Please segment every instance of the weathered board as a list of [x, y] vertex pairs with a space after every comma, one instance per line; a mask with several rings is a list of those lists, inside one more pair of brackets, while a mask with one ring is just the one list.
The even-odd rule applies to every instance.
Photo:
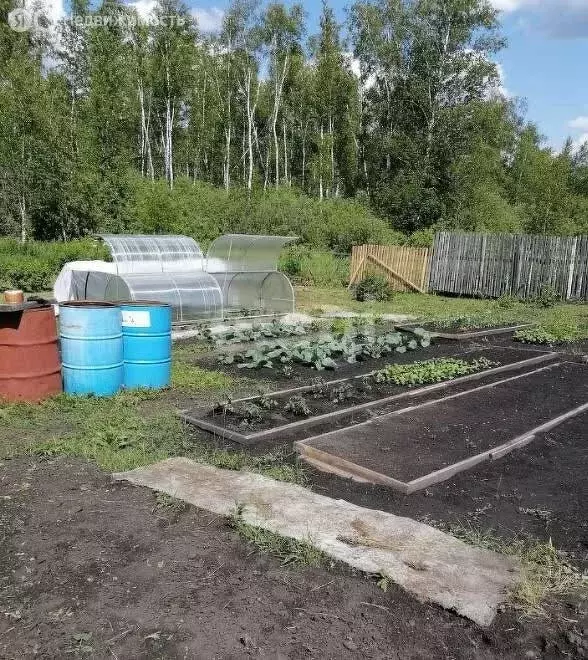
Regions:
[[510, 295], [525, 299], [538, 296], [548, 287], [563, 299], [588, 300], [588, 236], [569, 237], [441, 232], [436, 235], [430, 261], [429, 290], [441, 293], [486, 297], [499, 297], [503, 295]]
[[375, 273], [385, 276], [394, 290], [425, 292], [427, 288], [430, 254], [430, 249], [381, 245], [362, 245], [353, 247], [351, 263], [350, 288], [368, 274]]

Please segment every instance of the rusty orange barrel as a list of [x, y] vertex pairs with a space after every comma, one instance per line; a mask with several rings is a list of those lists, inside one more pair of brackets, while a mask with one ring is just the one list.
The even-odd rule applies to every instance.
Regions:
[[61, 370], [55, 314], [51, 305], [41, 305], [17, 311], [0, 311], [0, 400], [17, 401], [38, 401], [61, 392], [62, 388]]

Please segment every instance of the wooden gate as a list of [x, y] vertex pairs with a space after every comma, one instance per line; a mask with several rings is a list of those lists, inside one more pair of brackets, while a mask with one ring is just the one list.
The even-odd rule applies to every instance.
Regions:
[[426, 293], [429, 273], [430, 251], [426, 248], [419, 248], [377, 245], [353, 246], [351, 262], [351, 273], [349, 288], [359, 282], [368, 274], [377, 273], [385, 276], [394, 290], [399, 291], [415, 291], [421, 293]]

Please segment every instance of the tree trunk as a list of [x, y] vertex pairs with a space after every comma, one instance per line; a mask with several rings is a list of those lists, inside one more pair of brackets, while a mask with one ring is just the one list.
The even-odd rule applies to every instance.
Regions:
[[283, 163], [284, 167], [283, 174], [286, 184], [288, 184], [288, 152], [287, 145], [286, 122], [285, 118], [282, 123], [283, 143]]
[[27, 218], [26, 199], [23, 193], [20, 197], [19, 203], [21, 219], [21, 242], [24, 243], [26, 242], [28, 236], [27, 227]]

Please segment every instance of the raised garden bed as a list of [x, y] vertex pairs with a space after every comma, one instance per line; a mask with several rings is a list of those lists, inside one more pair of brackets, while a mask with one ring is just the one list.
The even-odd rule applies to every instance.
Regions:
[[[533, 324], [526, 323], [522, 324], [504, 324], [484, 326], [474, 324], [463, 323], [458, 320], [447, 324], [429, 323], [419, 324], [419, 326], [430, 332], [433, 337], [437, 337], [456, 340], [471, 339], [495, 335], [509, 334], [527, 328], [532, 327]], [[399, 326], [403, 330], [410, 331], [416, 327], [413, 323]]]
[[296, 442], [296, 446], [301, 455], [319, 468], [336, 474], [387, 486], [408, 494], [445, 480], [484, 461], [498, 458], [531, 442], [536, 435], [547, 431], [588, 409], [588, 368], [578, 364], [554, 362], [524, 373], [395, 411], [360, 424]]
[[502, 373], [529, 368], [555, 358], [555, 354], [504, 349], [478, 349], [463, 352], [459, 359], [426, 361], [420, 367], [409, 364], [392, 366], [394, 380], [382, 378], [382, 370], [377, 370], [372, 377], [366, 374], [328, 381], [320, 381], [263, 395], [232, 401], [221, 402], [212, 409], [185, 410], [180, 414], [187, 422], [221, 437], [243, 444], [249, 444], [320, 426], [331, 427], [348, 422], [369, 419], [375, 412], [399, 405], [407, 399], [428, 396], [438, 391], [462, 386], [481, 378], [500, 378]]
[[[194, 363], [203, 368], [219, 370], [239, 378], [246, 377], [260, 380], [260, 388], [271, 382], [281, 389], [288, 389], [303, 385], [308, 385], [312, 379], [319, 376], [326, 380], [335, 380], [364, 375], [382, 368], [388, 364], [404, 364], [420, 360], [445, 357], [460, 357], [468, 354], [473, 350], [479, 350], [486, 347], [485, 343], [474, 340], [461, 343], [444, 339], [434, 339], [429, 347], [407, 352], [403, 354], [395, 352], [393, 354], [354, 363], [349, 363], [344, 360], [337, 360], [337, 369], [318, 372], [302, 364], [291, 364], [292, 369], [285, 375], [282, 367], [254, 369], [242, 369], [237, 363], [227, 364], [219, 361], [217, 353], [208, 352], [195, 357]], [[527, 347], [522, 344], [514, 344], [513, 348], [522, 353]], [[548, 348], [536, 347], [533, 353], [549, 352]]]

